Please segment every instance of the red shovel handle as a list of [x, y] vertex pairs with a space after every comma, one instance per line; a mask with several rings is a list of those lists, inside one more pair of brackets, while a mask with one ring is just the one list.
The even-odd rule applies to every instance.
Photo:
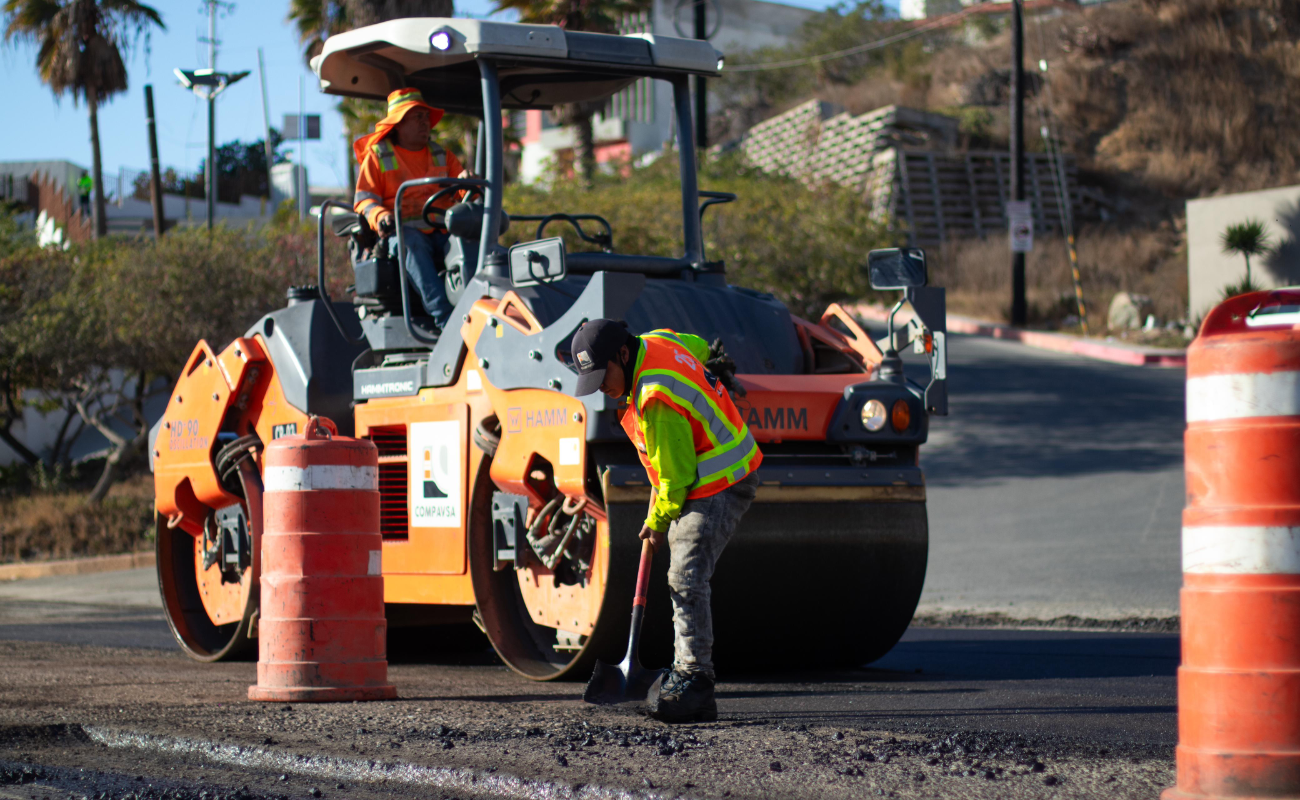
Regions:
[[645, 606], [648, 590], [649, 578], [655, 550], [652, 540], [647, 538], [643, 542], [635, 593], [633, 601], [634, 606]]

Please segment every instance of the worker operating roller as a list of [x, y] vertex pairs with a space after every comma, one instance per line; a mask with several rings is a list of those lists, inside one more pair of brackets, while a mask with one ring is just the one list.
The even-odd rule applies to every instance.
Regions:
[[636, 337], [620, 322], [599, 318], [585, 323], [574, 336], [571, 349], [580, 375], [575, 392], [578, 397], [598, 391], [629, 403], [621, 424], [635, 446], [656, 495], [638, 536], [660, 548], [666, 539], [670, 549], [669, 590], [673, 608], [674, 664], [650, 704], [651, 715], [667, 723], [716, 720], [710, 585], [717, 559], [755, 496], [762, 454], [721, 380], [705, 368], [710, 348], [702, 338], [661, 328]]

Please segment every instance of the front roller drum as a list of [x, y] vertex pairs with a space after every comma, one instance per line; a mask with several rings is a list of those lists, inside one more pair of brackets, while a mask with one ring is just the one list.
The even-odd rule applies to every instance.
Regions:
[[[880, 658], [896, 644], [910, 623], [920, 597], [928, 553], [928, 527], [924, 502], [754, 503], [721, 556], [711, 585], [715, 640], [714, 661], [720, 671], [801, 667], [857, 667]], [[640, 550], [637, 534], [645, 517], [644, 502], [609, 504], [605, 572], [600, 613], [583, 649], [575, 653], [555, 650], [555, 629], [534, 622], [512, 570], [491, 571], [491, 553], [487, 537], [471, 537], [471, 570], [485, 630], [505, 664], [531, 680], [586, 679], [596, 659], [617, 664], [626, 645], [632, 596]], [[648, 667], [668, 667], [673, 659], [672, 615], [667, 584], [668, 552], [655, 557], [642, 641], [642, 662]]]

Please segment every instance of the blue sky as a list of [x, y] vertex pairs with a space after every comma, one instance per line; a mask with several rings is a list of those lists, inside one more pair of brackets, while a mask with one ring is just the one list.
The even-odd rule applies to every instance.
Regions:
[[[285, 21], [288, 0], [236, 1], [218, 16], [218, 68], [224, 71], [251, 70], [250, 76], [227, 90], [217, 101], [217, 142], [260, 139], [264, 134], [262, 101], [257, 71], [258, 47], [264, 48], [271, 125], [279, 128], [281, 116], [298, 110], [300, 78], [305, 84], [305, 112], [322, 114], [322, 139], [306, 145], [306, 160], [313, 185], [341, 185], [346, 181], [345, 142], [334, 99], [320, 93], [303, 61], [295, 29]], [[162, 164], [192, 171], [206, 155], [206, 104], [178, 85], [172, 69], [207, 67], [207, 46], [197, 40], [207, 34], [206, 4], [198, 0], [158, 0], [153, 4], [162, 14], [168, 30], [152, 33], [147, 54], [143, 41], [128, 54], [129, 89], [100, 109], [100, 132], [106, 187], [112, 187], [119, 168], [146, 170], [149, 162], [142, 86], [153, 83]], [[0, 127], [0, 161], [64, 159], [89, 167], [92, 159], [85, 106], [74, 105], [68, 96], [57, 101], [39, 80], [34, 67], [35, 47], [24, 45], [0, 46], [0, 71], [6, 108], [19, 117]], [[490, 0], [457, 0], [457, 15], [487, 16], [495, 4]], [[831, 4], [825, 0], [784, 0], [789, 4], [821, 9]]]

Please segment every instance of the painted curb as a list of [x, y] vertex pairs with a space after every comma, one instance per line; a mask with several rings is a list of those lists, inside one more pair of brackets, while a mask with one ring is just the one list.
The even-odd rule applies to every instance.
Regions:
[[[1077, 355], [1118, 364], [1177, 368], [1186, 366], [1187, 359], [1185, 350], [1146, 347], [1085, 339], [1057, 333], [1017, 329], [1011, 326], [977, 320], [949, 314], [947, 318], [947, 332], [1013, 341], [1035, 348]], [[847, 308], [850, 312], [875, 322], [885, 322], [888, 318], [888, 310], [877, 306], [858, 305]], [[895, 318], [896, 322], [904, 322], [911, 317], [911, 311], [901, 311]]]
[[0, 565], [0, 582], [59, 576], [69, 576], [135, 569], [155, 566], [156, 557], [154, 552], [137, 553], [46, 562]]

